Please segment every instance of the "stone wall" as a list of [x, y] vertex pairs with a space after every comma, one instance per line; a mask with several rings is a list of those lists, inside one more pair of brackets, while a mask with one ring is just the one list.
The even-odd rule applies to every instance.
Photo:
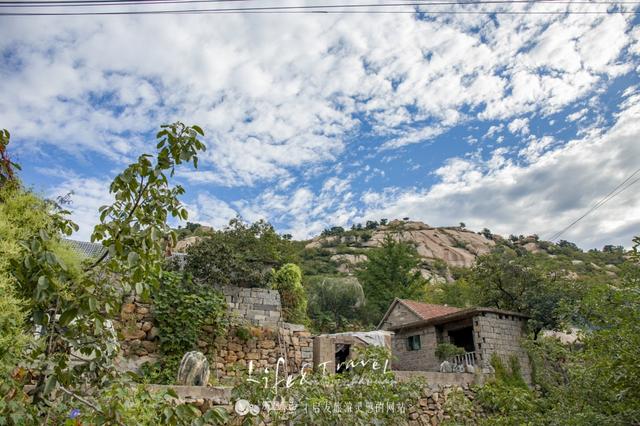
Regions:
[[[479, 420], [486, 414], [476, 405], [469, 410], [458, 410], [460, 399], [452, 400], [452, 393], [456, 393], [464, 398], [468, 408], [477, 395], [469, 385], [436, 385], [430, 384], [421, 388], [418, 401], [405, 401], [404, 410], [406, 414], [406, 424], [410, 426], [437, 426], [444, 423], [451, 424], [476, 424], [475, 418]], [[163, 391], [170, 387], [174, 389], [178, 396], [178, 403], [192, 404], [204, 412], [209, 408], [220, 407], [226, 410], [232, 416], [227, 424], [234, 425], [246, 424], [247, 418], [236, 414], [233, 408], [235, 402], [232, 397], [229, 388], [217, 387], [165, 386], [152, 385], [150, 390]], [[250, 424], [262, 425], [273, 424], [270, 420], [260, 421], [253, 419]]]
[[[435, 351], [438, 344], [435, 325], [428, 325], [421, 328], [416, 328], [408, 330], [401, 330], [397, 331], [392, 340], [394, 360], [391, 367], [395, 370], [401, 370], [414, 371], [418, 370], [429, 371], [438, 371], [439, 367], [439, 362], [435, 355]], [[409, 350], [407, 341], [408, 336], [420, 335], [421, 348], [418, 350]]]
[[475, 424], [479, 423], [474, 419], [479, 419], [484, 416], [483, 411], [476, 406], [468, 412], [457, 412], [458, 405], [458, 401], [448, 401], [452, 392], [461, 392], [468, 403], [475, 399], [476, 394], [472, 387], [468, 385], [430, 385], [423, 388], [419, 399], [416, 404], [407, 406], [408, 414], [408, 426], [436, 426], [445, 422], [448, 424]]
[[123, 339], [121, 342], [122, 356], [127, 357], [144, 357], [156, 354], [158, 347], [158, 329], [155, 325], [153, 315], [153, 306], [138, 299], [133, 296], [129, 296], [124, 300], [118, 320], [114, 321], [114, 326], [122, 335]]
[[525, 330], [526, 322], [524, 318], [517, 316], [489, 312], [485, 312], [473, 318], [474, 338], [477, 352], [482, 363], [490, 362], [492, 354], [497, 354], [507, 366], [510, 357], [514, 356], [518, 359], [524, 379], [527, 383], [531, 383], [531, 369], [528, 354], [521, 344], [522, 340], [525, 336]]
[[[212, 365], [211, 376], [223, 381], [227, 378], [235, 376], [239, 370], [246, 368], [251, 360], [256, 368], [273, 367], [279, 357], [285, 358], [289, 371], [298, 372], [305, 363], [313, 364], [313, 340], [310, 334], [303, 326], [281, 322], [280, 295], [276, 290], [226, 287], [221, 289], [227, 301], [231, 325], [226, 336], [214, 338], [213, 327], [204, 324], [197, 349], [206, 354]], [[141, 301], [133, 296], [124, 299], [119, 318], [114, 325], [122, 336], [121, 345], [121, 355], [117, 362], [122, 370], [138, 370], [144, 362], [156, 362], [159, 358], [159, 331], [154, 322], [153, 305]]]
[[243, 319], [255, 325], [266, 326], [273, 326], [278, 324], [281, 320], [281, 304], [279, 292], [276, 290], [257, 288], [244, 288], [229, 286], [225, 286], [220, 289], [225, 297], [230, 315]]
[[[287, 371], [298, 373], [305, 364], [312, 365], [313, 359], [313, 339], [310, 333], [301, 326], [284, 323], [279, 328], [260, 327], [232, 327], [227, 335], [216, 339], [213, 346], [199, 348], [211, 358], [215, 360], [215, 373], [220, 381], [235, 376], [248, 367], [249, 361], [253, 361], [254, 369], [261, 370], [267, 367], [273, 370], [279, 357], [284, 358], [287, 364]], [[251, 337], [247, 338], [237, 331], [241, 329], [249, 332]]]

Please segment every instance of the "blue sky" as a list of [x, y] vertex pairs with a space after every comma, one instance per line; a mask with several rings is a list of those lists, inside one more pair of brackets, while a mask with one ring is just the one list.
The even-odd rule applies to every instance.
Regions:
[[[297, 238], [309, 238], [331, 224], [346, 226], [369, 219], [408, 217], [438, 226], [454, 225], [461, 221], [477, 231], [485, 227], [504, 235], [538, 233], [544, 239], [571, 222], [640, 166], [640, 29], [636, 15], [427, 15], [230, 15], [81, 18], [0, 18], [0, 126], [12, 131], [12, 153], [23, 166], [22, 180], [49, 197], [73, 191], [74, 219], [82, 226], [77, 238], [88, 239], [99, 206], [109, 201], [108, 185], [115, 174], [141, 153], [154, 150], [153, 138], [160, 124], [177, 120], [203, 127], [208, 148], [198, 170], [182, 170], [176, 179], [188, 190], [183, 200], [191, 213], [190, 220], [221, 227], [236, 213], [251, 221], [264, 218]], [[592, 214], [563, 236], [588, 249], [610, 243], [629, 246], [632, 236], [640, 234], [640, 201], [634, 186]], [[549, 8], [542, 4], [517, 7]]]

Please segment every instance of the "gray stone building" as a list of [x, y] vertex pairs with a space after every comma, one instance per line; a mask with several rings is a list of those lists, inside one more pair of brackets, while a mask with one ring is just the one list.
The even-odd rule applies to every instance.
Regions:
[[506, 364], [514, 355], [519, 363], [524, 377], [529, 383], [531, 373], [528, 355], [520, 343], [525, 334], [526, 316], [520, 313], [482, 307], [463, 309], [447, 306], [427, 304], [409, 300], [395, 299], [390, 306], [379, 325], [379, 329], [395, 332], [392, 341], [392, 351], [395, 358], [393, 365], [394, 370], [413, 371], [439, 371], [441, 362], [435, 354], [438, 343], [451, 343], [464, 349], [465, 354], [451, 361], [461, 365], [471, 365], [477, 368], [486, 367], [495, 352]]

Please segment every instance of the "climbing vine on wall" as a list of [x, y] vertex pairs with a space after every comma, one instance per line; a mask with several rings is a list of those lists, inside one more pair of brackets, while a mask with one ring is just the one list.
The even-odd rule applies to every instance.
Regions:
[[212, 341], [217, 336], [224, 334], [227, 326], [225, 299], [222, 293], [208, 286], [201, 286], [193, 282], [190, 276], [177, 273], [165, 273], [160, 288], [152, 295], [155, 308], [155, 322], [159, 330], [160, 348], [162, 359], [159, 364], [147, 365], [143, 368], [143, 373], [148, 381], [159, 383], [172, 383], [175, 379], [180, 360], [186, 352], [196, 350], [198, 340]]

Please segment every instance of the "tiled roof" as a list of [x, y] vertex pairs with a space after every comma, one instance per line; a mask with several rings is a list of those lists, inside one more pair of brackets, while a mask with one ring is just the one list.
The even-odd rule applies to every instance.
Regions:
[[459, 308], [441, 305], [430, 304], [418, 302], [411, 300], [404, 299], [400, 299], [400, 303], [401, 302], [422, 319], [425, 320], [449, 314], [462, 310]]
[[82, 241], [73, 240], [69, 239], [65, 239], [64, 241], [75, 251], [81, 256], [88, 258], [98, 258], [107, 250], [104, 246], [100, 244]]

